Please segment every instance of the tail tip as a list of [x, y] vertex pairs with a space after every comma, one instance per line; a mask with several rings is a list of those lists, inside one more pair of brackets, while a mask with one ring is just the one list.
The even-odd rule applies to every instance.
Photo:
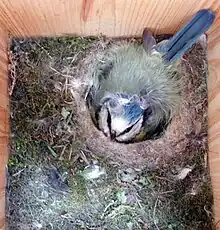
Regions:
[[214, 20], [216, 16], [215, 12], [210, 9], [202, 9], [198, 11], [196, 15], [198, 15], [199, 17], [199, 15], [207, 17], [208, 20], [210, 21], [214, 21]]

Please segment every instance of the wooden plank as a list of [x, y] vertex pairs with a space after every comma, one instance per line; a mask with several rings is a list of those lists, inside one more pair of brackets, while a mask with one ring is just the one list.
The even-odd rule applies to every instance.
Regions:
[[184, 23], [198, 10], [202, 8], [211, 8], [215, 10], [219, 7], [219, 0], [158, 0], [97, 0], [37, 0], [33, 1], [29, 0], [0, 0], [0, 19], [7, 27], [10, 32], [14, 35], [40, 36], [58, 35], [67, 33], [81, 35], [98, 35], [101, 33], [108, 36], [120, 36], [141, 35], [144, 26], [147, 26], [156, 33], [171, 33], [177, 30]]
[[[212, 182], [214, 201], [214, 207], [215, 221], [216, 223], [220, 221], [220, 192], [219, 188], [220, 168], [220, 12], [218, 8], [216, 20], [215, 23], [209, 32], [208, 58], [209, 64], [208, 92], [208, 97], [209, 105], [208, 109], [209, 141], [209, 161], [210, 173]], [[215, 228], [220, 229], [219, 225]]]
[[8, 40], [8, 36], [6, 30], [3, 25], [0, 24], [0, 93], [1, 91], [0, 99], [1, 97], [0, 104], [0, 228], [1, 230], [5, 229], [5, 193], [6, 179], [6, 175], [5, 175], [8, 158], [8, 152], [9, 120], [9, 110], [8, 87], [8, 75], [7, 77], [8, 69], [7, 65], [8, 63], [7, 52]]
[[[176, 31], [197, 11], [202, 8], [209, 8], [219, 11], [220, 5], [219, 0], [150, 0], [51, 0], [0, 0], [0, 23], [14, 36], [50, 36], [67, 34], [86, 35], [96, 35], [103, 34], [109, 36], [126, 36], [141, 35], [143, 28], [146, 26], [153, 30], [155, 34], [168, 33], [172, 33]], [[218, 163], [220, 158], [220, 56], [220, 14], [218, 12], [215, 24], [209, 31], [209, 54], [208, 52], [210, 75], [208, 80], [209, 96], [209, 149], [210, 169], [214, 191], [214, 207], [216, 222], [220, 220], [220, 192], [217, 185], [218, 181], [215, 177], [220, 174], [220, 163]], [[7, 58], [6, 54], [7, 44], [7, 35], [3, 29], [0, 29], [0, 89], [4, 94], [0, 101], [0, 108], [4, 111], [0, 113], [0, 150], [3, 154], [2, 158], [4, 159], [0, 164], [0, 177], [4, 178], [4, 174], [5, 160], [7, 157], [7, 149], [6, 149], [8, 138], [7, 134], [8, 128], [7, 116], [8, 100], [6, 85], [7, 77]], [[0, 196], [0, 229], [4, 229], [4, 196]], [[5, 179], [0, 184], [0, 194], [4, 194]]]

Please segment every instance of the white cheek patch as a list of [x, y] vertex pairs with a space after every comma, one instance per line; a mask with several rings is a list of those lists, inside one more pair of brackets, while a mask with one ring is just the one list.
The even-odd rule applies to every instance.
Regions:
[[99, 121], [99, 126], [105, 134], [106, 134], [109, 138], [110, 134], [107, 121], [108, 113], [107, 109], [103, 107], [102, 108], [100, 112], [99, 117], [100, 118]]
[[141, 128], [142, 126], [143, 118], [142, 116], [139, 120], [132, 128], [129, 132], [125, 133], [122, 135], [116, 138], [119, 141], [128, 141], [133, 139], [136, 135], [140, 133]]
[[115, 131], [116, 133], [116, 135], [118, 135], [122, 132], [127, 128], [128, 128], [128, 124], [127, 120], [126, 120], [121, 117], [115, 117], [117, 118], [113, 118], [111, 122], [111, 129]]

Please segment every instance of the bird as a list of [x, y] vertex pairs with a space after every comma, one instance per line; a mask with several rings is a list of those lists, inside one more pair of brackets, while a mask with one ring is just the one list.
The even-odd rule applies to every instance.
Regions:
[[172, 120], [180, 105], [181, 95], [180, 81], [181, 77], [178, 68], [178, 64], [185, 53], [203, 36], [213, 23], [215, 18], [215, 13], [209, 9], [202, 9], [197, 12], [180, 30], [168, 39], [157, 43], [149, 28], [147, 27], [143, 29], [142, 40], [141, 44], [132, 43], [124, 44], [115, 44], [107, 50], [103, 57], [102, 61], [97, 62], [94, 69], [91, 73], [91, 77], [85, 97], [85, 103], [92, 121], [96, 128], [102, 132], [110, 141], [121, 143], [134, 143], [149, 140], [155, 140], [163, 136]]

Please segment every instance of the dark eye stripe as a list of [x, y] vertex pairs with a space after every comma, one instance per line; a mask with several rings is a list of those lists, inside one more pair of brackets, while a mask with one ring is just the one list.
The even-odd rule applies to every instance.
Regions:
[[102, 107], [98, 107], [95, 112], [95, 116], [94, 120], [95, 120], [96, 127], [100, 130], [99, 124], [98, 120], [99, 122], [99, 115], [101, 108]]
[[145, 123], [149, 116], [152, 115], [152, 110], [150, 107], [148, 108], [144, 111], [143, 116], [142, 126], [144, 126]]
[[111, 132], [111, 116], [109, 110], [107, 108], [108, 113], [107, 120], [108, 127], [109, 129], [110, 134]]
[[136, 123], [126, 129], [121, 133], [120, 133], [117, 137], [124, 135], [124, 134], [129, 132], [133, 127]]

